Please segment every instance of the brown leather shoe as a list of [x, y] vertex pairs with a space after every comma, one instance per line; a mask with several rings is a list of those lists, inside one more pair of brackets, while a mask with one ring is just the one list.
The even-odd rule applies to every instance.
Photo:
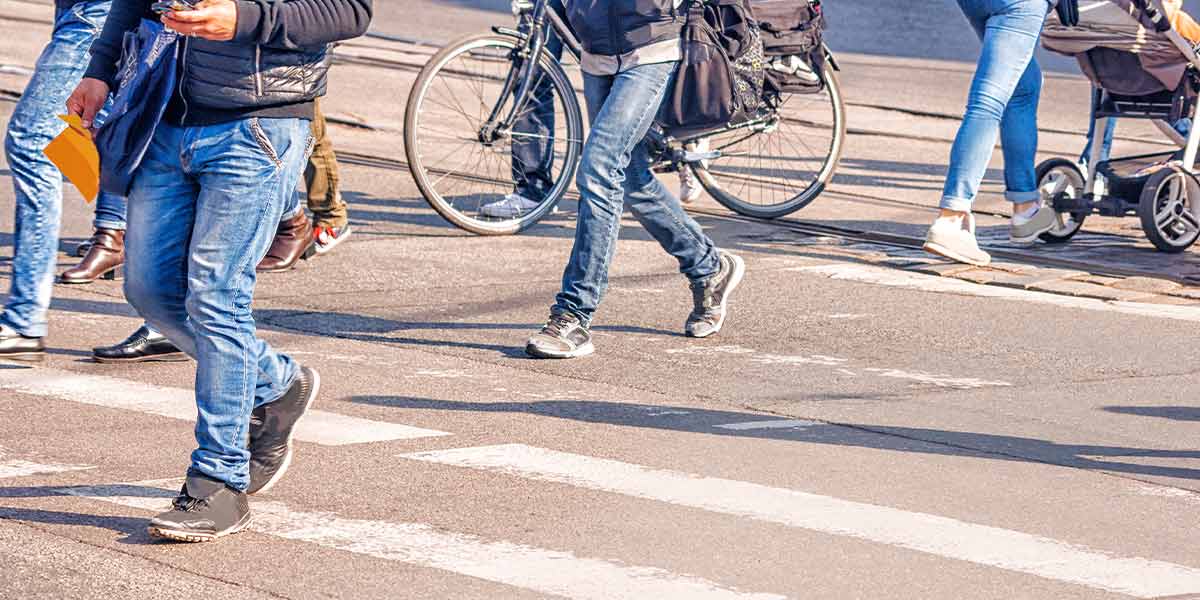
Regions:
[[266, 256], [258, 265], [256, 271], [261, 272], [280, 272], [292, 269], [312, 242], [312, 223], [302, 210], [296, 217], [280, 223], [275, 238]]
[[125, 232], [123, 230], [97, 229], [91, 239], [91, 246], [84, 257], [78, 265], [63, 272], [60, 276], [60, 282], [66, 284], [87, 284], [101, 278], [113, 280], [120, 278], [123, 274], [122, 269], [125, 260], [124, 245]]

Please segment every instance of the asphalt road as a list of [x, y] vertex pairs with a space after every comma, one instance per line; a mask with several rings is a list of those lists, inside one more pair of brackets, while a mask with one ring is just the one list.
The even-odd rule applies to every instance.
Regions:
[[[1194, 253], [1171, 259], [1149, 251], [1137, 231], [1118, 221], [1091, 222], [1072, 255], [1039, 246], [972, 281], [934, 275], [944, 266], [898, 246], [803, 232], [787, 224], [736, 221], [707, 199], [700, 221], [719, 244], [744, 256], [750, 269], [722, 334], [699, 342], [681, 336], [690, 297], [672, 262], [632, 220], [626, 221], [609, 295], [597, 320], [595, 357], [567, 362], [531, 361], [519, 352], [523, 340], [544, 319], [573, 238], [573, 205], [521, 236], [482, 239], [450, 228], [423, 203], [408, 173], [362, 160], [343, 164], [355, 235], [333, 254], [260, 280], [255, 317], [265, 339], [322, 372], [324, 391], [300, 433], [293, 470], [275, 489], [255, 500], [252, 530], [209, 546], [154, 543], [144, 532], [146, 520], [179, 483], [191, 445], [191, 364], [104, 366], [88, 360], [89, 347], [118, 340], [139, 324], [115, 281], [55, 289], [49, 359], [40, 364], [0, 364], [0, 598], [575, 598], [579, 599], [816, 598], [1013, 599], [1200, 598], [1200, 557], [1195, 548], [1200, 475], [1195, 388], [1200, 307], [1167, 277], [1195, 266]], [[853, 127], [840, 180], [798, 218], [820, 225], [915, 236], [932, 213], [953, 121], [971, 71], [960, 58], [973, 50], [948, 2], [828, 2], [839, 23], [915, 22], [897, 52], [867, 32], [838, 39]], [[334, 127], [335, 144], [349, 155], [399, 156], [403, 104], [414, 70], [345, 63], [333, 70], [328, 112], [375, 128]], [[504, 14], [464, 4], [410, 0], [380, 4], [377, 31], [435, 41], [482, 29]], [[0, 0], [0, 90], [19, 89], [48, 31], [46, 6]], [[1066, 71], [1049, 76], [1042, 116], [1044, 155], [1068, 154], [1081, 146], [1083, 80]], [[1092, 285], [1091, 297], [1027, 289], [1014, 278], [1066, 278], [1043, 263], [1046, 255], [1076, 259], [1075, 285]], [[72, 191], [66, 199], [63, 251], [89, 234], [89, 210]], [[420, 62], [422, 48], [363, 39], [340, 50]], [[13, 193], [0, 185], [0, 262], [11, 256]], [[1003, 229], [995, 170], [982, 203], [990, 232]], [[1144, 269], [1151, 277], [1097, 277], [1123, 267]], [[0, 95], [0, 121], [7, 123], [13, 104]]]

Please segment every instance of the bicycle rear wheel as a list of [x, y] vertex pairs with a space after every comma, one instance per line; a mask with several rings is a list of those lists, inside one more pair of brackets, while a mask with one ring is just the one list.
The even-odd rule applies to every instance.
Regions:
[[[462, 38], [436, 53], [421, 71], [410, 92], [405, 117], [405, 148], [410, 170], [425, 200], [442, 216], [460, 228], [482, 235], [514, 234], [532, 225], [551, 211], [565, 193], [573, 178], [583, 141], [582, 117], [575, 92], [564, 70], [548, 53], [536, 63], [531, 93], [511, 130], [489, 133], [485, 127], [496, 106], [503, 102], [496, 114], [505, 115], [513, 103], [513, 93], [506, 93], [506, 82], [523, 61], [515, 55], [522, 43], [514, 37], [486, 34]], [[533, 207], [505, 214], [496, 207], [509, 194], [520, 191], [538, 204]]]
[[691, 165], [693, 170], [707, 192], [723, 205], [739, 214], [762, 218], [775, 218], [795, 212], [812, 202], [830, 182], [840, 159], [846, 135], [845, 112], [839, 83], [831, 67], [827, 64], [822, 75], [826, 84], [819, 93], [783, 95], [777, 112], [760, 125], [718, 133], [706, 138], [709, 151], [719, 151], [720, 157]]

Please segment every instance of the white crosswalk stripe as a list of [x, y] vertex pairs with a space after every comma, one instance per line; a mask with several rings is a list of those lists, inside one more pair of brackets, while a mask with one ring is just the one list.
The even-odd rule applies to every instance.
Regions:
[[93, 469], [95, 466], [58, 464], [43, 464], [15, 458], [5, 448], [0, 448], [0, 479], [42, 474], [50, 474]]
[[[193, 392], [185, 389], [158, 386], [109, 377], [81, 374], [50, 368], [0, 368], [0, 389], [92, 405], [127, 410], [184, 420], [195, 421], [196, 409]], [[332, 446], [444, 436], [451, 435], [446, 432], [393, 423], [370, 420], [318, 410], [310, 410], [297, 426], [293, 437], [298, 440]]]
[[1096, 550], [1040, 536], [938, 516], [739, 481], [709, 477], [515, 444], [404, 454], [403, 458], [489, 471], [643, 498], [837, 535], [843, 535], [1079, 585], [1146, 598], [1200, 593], [1200, 569], [1142, 558], [1121, 558]]
[[[578, 557], [571, 553], [502, 541], [488, 541], [473, 535], [443, 531], [422, 523], [398, 523], [344, 518], [327, 513], [309, 513], [294, 511], [278, 502], [254, 502], [251, 531], [353, 553], [447, 571], [562, 597], [581, 600], [655, 599], [704, 600], [781, 600], [783, 595], [741, 592], [698, 577], [675, 574], [659, 568], [626, 565], [601, 559]], [[151, 511], [163, 510], [183, 480], [175, 479], [116, 485], [60, 488], [60, 493]]]

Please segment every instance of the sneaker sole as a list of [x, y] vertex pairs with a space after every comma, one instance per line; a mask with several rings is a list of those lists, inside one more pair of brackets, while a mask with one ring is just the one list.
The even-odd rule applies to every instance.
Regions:
[[927, 252], [945, 257], [955, 261], [976, 266], [984, 267], [989, 265], [991, 261], [990, 255], [986, 260], [978, 260], [972, 259], [951, 250], [937, 243], [926, 241], [923, 246], [923, 250]]
[[29, 352], [22, 352], [16, 353], [0, 354], [0, 360], [10, 360], [24, 362], [31, 362], [44, 360], [47, 353], [44, 351], [31, 351]]
[[722, 328], [727, 314], [728, 304], [728, 298], [739, 285], [744, 277], [745, 271], [745, 266], [744, 261], [741, 257], [731, 254], [727, 254], [733, 262], [735, 267], [732, 279], [730, 283], [727, 287], [721, 299], [721, 309], [719, 318], [713, 329], [706, 333], [699, 335], [692, 333], [687, 333], [687, 336], [699, 339], [709, 337], [719, 332]]
[[98, 363], [107, 364], [121, 364], [132, 363], [155, 362], [185, 362], [190, 360], [186, 353], [180, 352], [174, 353], [131, 358], [104, 358], [93, 355], [93, 360]]
[[341, 236], [334, 238], [334, 242], [325, 246], [323, 249], [314, 241], [306, 251], [302, 257], [306, 260], [315, 256], [321, 256], [330, 252], [347, 239], [354, 231], [348, 227]]
[[195, 543], [211, 542], [219, 538], [238, 533], [246, 529], [250, 525], [252, 518], [249, 512], [243, 519], [229, 529], [211, 534], [200, 534], [193, 532], [155, 526], [151, 525], [146, 529], [151, 537], [180, 542]]
[[546, 352], [532, 344], [527, 344], [525, 350], [526, 354], [534, 358], [551, 359], [566, 359], [586, 356], [594, 353], [594, 346], [590, 343], [565, 353]]
[[318, 394], [320, 389], [320, 377], [318, 371], [312, 370], [313, 378], [312, 389], [306, 401], [305, 406], [300, 416], [293, 425], [286, 439], [286, 453], [280, 467], [272, 477], [260, 488], [252, 494], [248, 493], [248, 495], [254, 495], [268, 491], [286, 474], [292, 460], [293, 452], [293, 439], [295, 428], [307, 413]]

